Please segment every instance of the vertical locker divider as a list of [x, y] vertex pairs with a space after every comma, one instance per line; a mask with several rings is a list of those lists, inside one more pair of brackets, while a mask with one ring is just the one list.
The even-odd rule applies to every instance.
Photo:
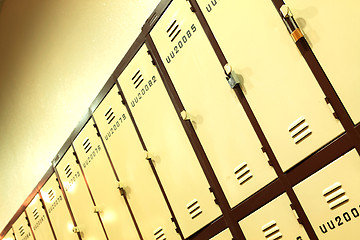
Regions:
[[[140, 239], [142, 240], [143, 238], [135, 217], [132, 210], [127, 198], [126, 191], [123, 189], [119, 188], [119, 193], [123, 198], [124, 200], [131, 217], [132, 220], [135, 226], [135, 227]], [[93, 115], [91, 115], [91, 117], [95, 123], [94, 126], [97, 132], [97, 134], [100, 139], [106, 153], [107, 157], [109, 161], [114, 174], [117, 182], [121, 181], [120, 180], [117, 173], [115, 169], [112, 161], [109, 154], [102, 137], [96, 123], [95, 119]]]
[[[78, 157], [74, 147], [73, 142], [71, 144], [71, 148], [76, 159], [76, 163], [78, 164], [85, 181], [85, 183], [87, 187], [89, 193], [92, 200], [93, 205], [96, 206], [96, 204], [92, 193], [89, 187], [88, 182], [84, 173], [83, 169], [81, 165]], [[99, 212], [95, 213], [97, 214], [99, 220], [105, 235], [106, 239], [110, 240], [109, 239], [103, 223], [101, 218]]]
[[218, 180], [210, 164], [210, 163], [190, 121], [182, 120], [181, 113], [184, 109], [180, 99], [173, 85], [165, 67], [158, 53], [155, 45], [150, 35], [147, 35], [145, 42], [149, 50], [158, 70], [163, 82], [166, 89], [175, 108], [182, 125], [198, 159], [207, 180], [210, 186], [210, 191], [214, 194], [215, 200], [222, 212], [224, 219], [228, 226], [235, 239], [246, 239], [241, 229], [235, 220], [234, 216], [231, 213], [231, 209], [229, 204], [222, 189]]
[[[53, 163], [53, 167], [55, 175], [56, 173], [56, 178], [62, 193], [66, 204], [72, 220], [74, 227], [76, 227], [78, 226], [76, 222], [75, 218], [72, 211], [63, 186], [62, 182], [60, 180], [59, 174], [55, 166], [61, 159], [62, 158], [58, 156], [58, 160], [54, 160]], [[79, 239], [82, 239], [80, 232], [78, 232], [76, 233]]]
[[[246, 114], [250, 121], [252, 126], [262, 145], [264, 153], [268, 156], [269, 160], [269, 164], [273, 167], [275, 171], [283, 185], [287, 194], [297, 213], [307, 233], [311, 239], [318, 239], [313, 228], [300, 203], [289, 181], [281, 168], [279, 163], [268, 141], [247, 100], [238, 82], [233, 88], [234, 91], [241, 104], [244, 109]], [[220, 62], [223, 66], [228, 63], [225, 56], [222, 51], [203, 14], [196, 0], [188, 0], [191, 4], [191, 9], [195, 13], [209, 40]]]
[[44, 203], [43, 197], [42, 196], [41, 191], [38, 192], [42, 206], [43, 210], [44, 208], [45, 213], [50, 225], [50, 228], [54, 237], [55, 240], [57, 240], [57, 238], [54, 230], [53, 227], [52, 223], [50, 218], [46, 207]]
[[[176, 232], [180, 235], [181, 239], [184, 239], [184, 237], [178, 222], [176, 218], [163, 186], [157, 172], [152, 159], [147, 159], [147, 160], [151, 168], [158, 185], [166, 203], [171, 215], [171, 219], [175, 226]], [[119, 90], [118, 94], [120, 95], [123, 100], [122, 104], [125, 106], [130, 117], [134, 127], [142, 146], [144, 151], [147, 151], [147, 148], [142, 137], [131, 111], [124, 94], [123, 93], [121, 89], [121, 87], [118, 81], [116, 81], [116, 84]]]
[[[317, 81], [320, 87], [324, 93], [326, 97], [326, 101], [331, 105], [335, 112], [334, 115], [340, 122], [344, 128], [346, 132], [348, 132], [353, 140], [353, 141], [356, 146], [356, 150], [360, 155], [360, 134], [354, 131], [354, 124], [350, 116], [346, 110], [339, 97], [335, 91], [326, 74], [318, 61], [305, 37], [302, 37], [295, 43], [297, 47], [310, 69]], [[280, 10], [281, 6], [285, 4], [282, 0], [271, 0], [273, 3], [281, 18], [283, 17]], [[283, 21], [288, 21], [288, 19], [283, 19]]]

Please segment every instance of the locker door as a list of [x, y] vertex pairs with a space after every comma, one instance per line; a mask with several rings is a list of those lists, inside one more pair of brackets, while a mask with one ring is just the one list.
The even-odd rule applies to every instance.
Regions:
[[23, 212], [16, 221], [13, 225], [14, 232], [15, 234], [15, 238], [18, 240], [33, 240], [34, 238], [32, 233], [30, 227], [28, 220], [27, 220], [25, 212]]
[[82, 173], [80, 167], [76, 164], [76, 159], [73, 155], [71, 147], [63, 157], [56, 167], [62, 183], [77, 225], [73, 230], [75, 232], [80, 231], [83, 240], [106, 239], [105, 235], [97, 214], [96, 213], [95, 208], [88, 190]]
[[4, 236], [3, 240], [15, 240], [14, 235], [14, 233], [12, 229], [11, 228], [5, 236]]
[[173, 106], [155, 66], [152, 65], [145, 46], [143, 46], [138, 53], [129, 64], [125, 71], [120, 75], [119, 80], [121, 86], [147, 148], [153, 156], [154, 163], [181, 229], [186, 238], [213, 220], [221, 214], [220, 210], [214, 202], [214, 196], [209, 192], [209, 187], [200, 165]]
[[188, 114], [190, 118], [228, 200], [232, 207], [236, 205], [264, 186], [276, 177], [275, 173], [269, 165], [261, 149], [262, 147], [247, 117], [234, 93], [226, 81], [224, 71], [218, 61], [194, 13], [190, 12], [189, 5], [186, 1], [175, 1], [170, 6], [159, 21], [151, 33], [157, 48]]
[[139, 239], [139, 237], [129, 211], [123, 198], [120, 193], [115, 175], [100, 138], [97, 136], [97, 132], [92, 118], [85, 126], [73, 142], [75, 150], [78, 156], [90, 189], [93, 194], [97, 209], [103, 222], [106, 231], [110, 239]]
[[162, 238], [173, 239], [180, 239], [180, 236], [176, 233], [174, 224], [171, 220], [171, 215], [169, 211], [148, 161], [144, 157], [144, 152], [139, 139], [126, 108], [122, 103], [122, 99], [118, 93], [118, 87], [114, 86], [93, 114], [98, 127], [115, 168], [119, 176], [120, 182], [126, 193], [129, 202], [144, 239]]
[[231, 233], [229, 229], [227, 229], [223, 231], [210, 239], [208, 240], [233, 240], [232, 234]]
[[285, 171], [340, 134], [343, 130], [339, 121], [335, 119], [326, 102], [325, 97], [316, 80], [295, 46], [273, 4], [270, 0], [233, 0], [221, 1], [197, 0], [215, 36], [227, 59], [237, 74], [241, 75], [242, 80], [241, 87], [283, 170]]
[[357, 239], [360, 232], [359, 226], [360, 220], [360, 196], [359, 191], [360, 177], [359, 173], [360, 169], [360, 158], [355, 149], [351, 151], [341, 157], [315, 174], [309, 177], [294, 187], [294, 190], [298, 197], [319, 239], [333, 240], [344, 239]]
[[60, 188], [55, 174], [53, 174], [43, 186], [40, 191], [44, 201], [45, 206], [48, 212], [50, 221], [51, 221], [55, 234], [58, 240], [66, 239], [67, 240], [79, 240], [78, 236], [72, 231], [74, 227], [70, 214], [68, 209], [63, 195]]
[[360, 20], [360, 2], [351, 0], [339, 1], [314, 1], [308, 0], [302, 1], [286, 0], [285, 2], [291, 9], [296, 20], [304, 32], [309, 43], [320, 63], [346, 108], [355, 123], [359, 123], [360, 119], [360, 104], [358, 97], [360, 86], [359, 77], [360, 79], [360, 72], [358, 67], [360, 64], [360, 48], [358, 41], [360, 34], [360, 29], [357, 27], [353, 27], [353, 23], [358, 23]]
[[38, 193], [26, 208], [26, 212], [28, 216], [30, 222], [35, 236], [37, 240], [46, 240], [55, 239], [48, 219], [46, 215], [45, 211], [43, 207], [43, 204]]
[[304, 240], [309, 239], [303, 227], [298, 222], [295, 214], [290, 206], [291, 203], [286, 194], [282, 194], [282, 195], [278, 197], [258, 210], [248, 216], [239, 222], [242, 229], [246, 238], [250, 240], [257, 240], [264, 239], [268, 240], [285, 239]]

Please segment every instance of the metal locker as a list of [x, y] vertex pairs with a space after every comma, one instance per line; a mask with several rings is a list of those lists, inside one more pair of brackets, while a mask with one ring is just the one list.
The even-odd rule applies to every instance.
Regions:
[[93, 195], [96, 206], [95, 212], [99, 212], [100, 216], [109, 239], [140, 239], [138, 234], [126, 203], [120, 193], [118, 183], [103, 145], [101, 139], [97, 134], [97, 130], [94, 126], [94, 122], [91, 118], [76, 138], [73, 143], [76, 153], [78, 157], [88, 184]]
[[229, 202], [232, 207], [236, 205], [276, 178], [276, 174], [267, 162], [267, 158], [262, 151], [262, 147], [246, 115], [233, 91], [227, 84], [224, 72], [210, 44], [195, 15], [190, 9], [190, 5], [185, 1], [174, 1], [168, 8], [154, 28], [151, 35], [186, 110], [183, 115], [192, 121], [194, 127]]
[[13, 225], [13, 229], [15, 234], [15, 238], [18, 240], [33, 240], [35, 239], [30, 228], [30, 224], [28, 220], [25, 212], [23, 212], [15, 222]]
[[304, 229], [297, 219], [297, 214], [290, 207], [291, 203], [286, 194], [284, 193], [256, 211], [240, 221], [239, 223], [245, 235], [246, 239], [253, 240], [258, 240], [262, 239], [271, 240], [283, 239], [310, 240], [306, 233]]
[[6, 234], [2, 240], [15, 240], [14, 233], [12, 229], [10, 229], [7, 234]]
[[93, 115], [113, 164], [119, 177], [121, 186], [125, 191], [131, 208], [144, 239], [180, 239], [180, 237], [175, 230], [175, 226], [171, 219], [171, 215], [157, 183], [151, 168], [147, 160], [145, 160], [144, 153], [141, 143], [126, 108], [122, 103], [122, 98], [118, 93], [119, 89], [115, 85], [96, 109]]
[[79, 240], [78, 236], [73, 232], [74, 226], [73, 222], [63, 195], [59, 184], [55, 174], [53, 174], [43, 186], [40, 191], [42, 197], [52, 225], [56, 236], [58, 240], [66, 239], [67, 240]]
[[226, 229], [210, 239], [208, 240], [233, 240], [233, 237], [229, 229]]
[[333, 139], [344, 131], [340, 123], [334, 116], [325, 100], [325, 96], [319, 86], [306, 63], [296, 48], [272, 2], [268, 0], [234, 0], [222, 1], [198, 0], [199, 5], [207, 20], [223, 52], [236, 74], [240, 76], [242, 90], [251, 107], [283, 170], [285, 171]]
[[58, 173], [64, 188], [66, 196], [69, 202], [70, 207], [74, 216], [77, 225], [72, 230], [76, 233], [80, 233], [81, 237], [85, 240], [102, 239], [106, 239], [106, 237], [97, 213], [97, 210], [94, 206], [93, 202], [83, 175], [80, 168], [76, 162], [76, 158], [73, 154], [71, 147], [63, 157], [56, 167]]
[[214, 202], [214, 197], [209, 190], [209, 186], [204, 174], [173, 106], [155, 66], [153, 66], [145, 46], [143, 46], [118, 79], [125, 96], [143, 139], [154, 163], [156, 169], [184, 236], [187, 237], [209, 223], [220, 215], [221, 211]]
[[35, 236], [36, 240], [46, 240], [55, 239], [54, 234], [53, 234], [49, 220], [47, 217], [42, 200], [39, 194], [36, 194], [34, 198], [26, 208], [26, 212]]
[[344, 239], [358, 239], [360, 232], [359, 226], [360, 220], [360, 195], [359, 191], [360, 177], [359, 173], [360, 169], [360, 158], [356, 150], [352, 150], [313, 175], [304, 180], [293, 188], [310, 221], [319, 239], [333, 240]]
[[360, 119], [360, 103], [358, 99], [360, 84], [358, 80], [360, 77], [360, 72], [358, 67], [360, 64], [360, 47], [357, 40], [360, 36], [360, 29], [356, 27], [354, 28], [351, 23], [356, 23], [360, 21], [360, 1], [347, 0], [339, 2], [335, 1], [314, 1], [308, 0], [302, 1], [286, 0], [285, 2], [290, 8], [293, 14], [321, 65], [327, 75], [350, 115], [355, 123], [359, 123]]

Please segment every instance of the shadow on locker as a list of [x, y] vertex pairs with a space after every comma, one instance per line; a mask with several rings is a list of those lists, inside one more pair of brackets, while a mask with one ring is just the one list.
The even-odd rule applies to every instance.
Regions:
[[267, 158], [262, 151], [262, 147], [246, 115], [233, 91], [228, 85], [223, 71], [199, 22], [186, 1], [174, 1], [168, 8], [152, 31], [151, 35], [159, 53], [186, 111], [182, 113], [185, 119], [190, 119], [227, 198], [232, 208], [276, 178], [276, 174], [267, 162]]
[[144, 239], [181, 239], [175, 230], [175, 226], [171, 219], [172, 218], [148, 161], [145, 158], [145, 153], [143, 149], [139, 138], [135, 130], [134, 126], [121, 97], [118, 92], [119, 90], [117, 86], [113, 87], [97, 108], [93, 114], [95, 120], [115, 169], [120, 180], [119, 184], [124, 190], [141, 233]]
[[360, 233], [359, 225], [360, 219], [360, 198], [359, 189], [360, 177], [359, 173], [360, 169], [360, 158], [356, 150], [352, 150], [313, 175], [304, 180], [293, 188], [310, 221], [319, 239], [335, 240], [342, 239], [357, 239]]
[[221, 48], [234, 71], [242, 77], [241, 87], [284, 172], [285, 171], [333, 139], [343, 131], [341, 124], [333, 115], [326, 103], [325, 96], [304, 60], [299, 53], [286, 28], [272, 2], [267, 0], [242, 1], [222, 1], [198, 0], [199, 5], [207, 20]]
[[185, 237], [187, 237], [209, 223], [221, 214], [220, 210], [214, 202], [214, 198], [209, 189], [209, 185], [178, 117], [155, 66], [152, 65], [150, 57], [145, 46], [143, 46], [118, 79], [139, 130], [152, 159], [181, 229]]

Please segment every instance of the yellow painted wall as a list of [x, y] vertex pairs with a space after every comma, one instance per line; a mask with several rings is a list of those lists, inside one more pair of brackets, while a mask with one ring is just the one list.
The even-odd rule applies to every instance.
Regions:
[[50, 166], [50, 162], [72, 131], [117, 65], [136, 38], [144, 22], [158, 4], [159, 0], [122, 0], [118, 1], [102, 0], [63, 0], [51, 1], [29, 0], [5, 0], [0, 11], [0, 231], [2, 230]]

